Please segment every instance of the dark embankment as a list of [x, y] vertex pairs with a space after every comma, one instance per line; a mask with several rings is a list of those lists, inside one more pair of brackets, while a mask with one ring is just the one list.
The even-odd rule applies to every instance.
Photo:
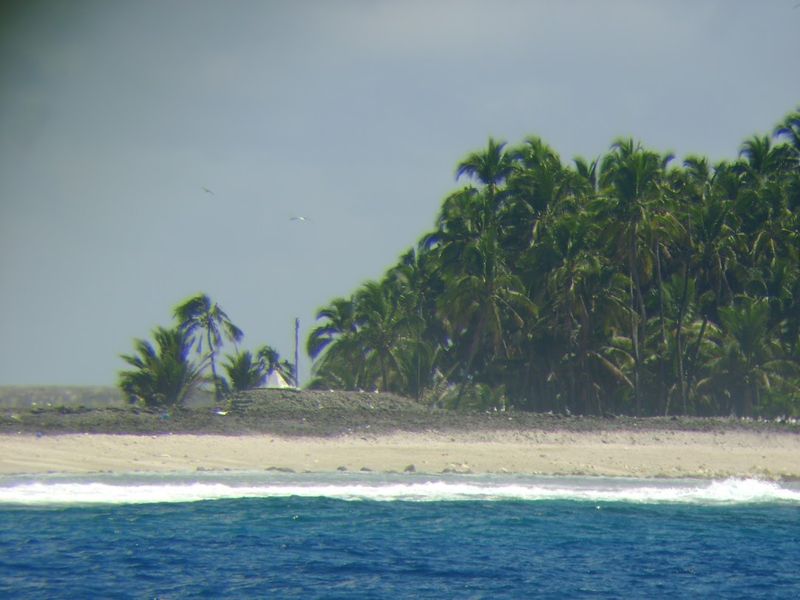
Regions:
[[[400, 431], [414, 432], [501, 431], [537, 430], [544, 431], [601, 431], [638, 430], [707, 431], [743, 430], [800, 433], [800, 424], [793, 422], [770, 422], [728, 419], [658, 417], [642, 418], [623, 417], [605, 418], [510, 412], [467, 412], [432, 409], [411, 399], [391, 394], [335, 391], [257, 390], [236, 395], [223, 407], [215, 407], [203, 399], [190, 408], [151, 410], [125, 404], [117, 391], [112, 388], [16, 388], [13, 394], [6, 388], [0, 388], [0, 433], [119, 433], [161, 434], [172, 433], [242, 434], [261, 433], [295, 436], [333, 436], [347, 434], [376, 434]], [[20, 401], [22, 396], [30, 400], [27, 404]], [[24, 389], [32, 390], [23, 396]]]

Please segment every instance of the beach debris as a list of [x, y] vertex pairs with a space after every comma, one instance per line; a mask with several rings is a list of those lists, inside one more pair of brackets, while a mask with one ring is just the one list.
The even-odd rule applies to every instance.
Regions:
[[285, 467], [279, 467], [271, 466], [265, 469], [265, 470], [269, 472], [291, 473], [295, 473], [295, 470], [291, 468]]
[[465, 463], [460, 464], [450, 463], [446, 468], [442, 470], [442, 473], [461, 474], [470, 474], [473, 472], [469, 464]]
[[414, 464], [409, 464], [404, 468], [404, 472], [407, 473], [412, 473], [416, 472], [416, 469]]

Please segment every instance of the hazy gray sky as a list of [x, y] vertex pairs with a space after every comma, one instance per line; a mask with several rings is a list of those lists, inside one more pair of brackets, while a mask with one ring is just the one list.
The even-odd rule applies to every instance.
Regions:
[[[464, 155], [484, 147], [490, 135], [516, 144], [532, 133], [541, 136], [566, 159], [600, 156], [617, 136], [633, 136], [655, 150], [733, 159], [745, 137], [766, 133], [800, 102], [800, 11], [795, 0], [578, 1], [446, 0], [217, 1], [178, 0], [41, 2], [26, 0], [0, 3], [0, 384], [113, 384], [135, 337], [148, 337], [153, 326], [170, 324], [172, 306], [195, 292], [207, 292], [245, 332], [244, 349], [267, 343], [292, 358], [294, 317], [301, 318], [303, 341], [319, 307], [380, 275], [433, 224], [443, 196], [457, 188], [453, 168]], [[301, 356], [302, 375], [308, 372], [308, 360]]]

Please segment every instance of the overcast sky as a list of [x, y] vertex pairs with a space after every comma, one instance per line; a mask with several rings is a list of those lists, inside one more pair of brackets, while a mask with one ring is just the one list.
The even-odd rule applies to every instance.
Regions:
[[[303, 342], [318, 308], [379, 276], [432, 226], [443, 197], [457, 187], [453, 170], [462, 156], [484, 147], [490, 135], [517, 144], [528, 135], [538, 134], [568, 161], [575, 156], [597, 157], [619, 136], [633, 136], [654, 150], [706, 155], [714, 160], [736, 157], [741, 142], [750, 135], [768, 133], [783, 116], [800, 105], [800, 11], [795, 0], [578, 1], [444, 0], [217, 1], [40, 1], [1, 2], [0, 7], [0, 384], [113, 384], [134, 339], [170, 322], [173, 305], [197, 292], [207, 292], [245, 333], [244, 349], [270, 344], [292, 359], [294, 318], [300, 317]], [[301, 354], [301, 376], [307, 377], [309, 361]]]

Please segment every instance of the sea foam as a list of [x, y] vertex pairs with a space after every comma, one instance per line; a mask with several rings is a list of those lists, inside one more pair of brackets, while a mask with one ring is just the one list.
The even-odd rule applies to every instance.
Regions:
[[613, 479], [607, 478], [514, 478], [470, 477], [426, 478], [422, 476], [334, 478], [300, 476], [274, 478], [254, 476], [248, 478], [204, 477], [193, 480], [189, 478], [170, 479], [139, 477], [132, 481], [36, 480], [0, 481], [0, 504], [48, 506], [107, 504], [181, 503], [227, 499], [296, 497], [327, 498], [351, 501], [401, 501], [424, 502], [447, 501], [525, 501], [530, 502], [555, 500], [602, 503], [622, 502], [646, 504], [668, 503], [713, 505], [767, 503], [800, 504], [800, 487], [753, 479], [730, 479], [722, 481]]

